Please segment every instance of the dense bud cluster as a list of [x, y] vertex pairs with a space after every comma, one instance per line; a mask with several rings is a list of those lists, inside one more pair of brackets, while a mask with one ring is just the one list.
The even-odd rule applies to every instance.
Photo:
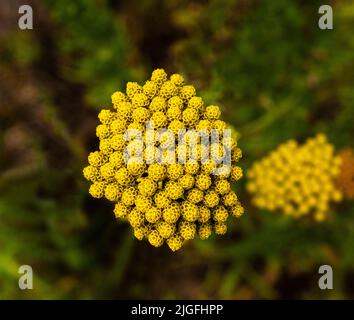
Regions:
[[[85, 178], [92, 182], [89, 191], [94, 198], [104, 197], [115, 203], [114, 213], [117, 218], [127, 220], [134, 230], [135, 237], [140, 240], [145, 239], [153, 246], [158, 247], [165, 243], [174, 251], [180, 249], [185, 241], [198, 236], [202, 239], [208, 239], [212, 232], [222, 235], [227, 232], [227, 220], [229, 216], [240, 217], [243, 213], [243, 209], [236, 195], [231, 188], [231, 182], [239, 180], [242, 176], [242, 169], [236, 165], [242, 154], [233, 138], [214, 141], [208, 150], [201, 142], [202, 137], [195, 134], [197, 130], [207, 133], [218, 131], [221, 137], [226, 126], [225, 122], [219, 119], [221, 113], [219, 107], [214, 105], [205, 106], [202, 98], [197, 96], [195, 88], [190, 85], [185, 85], [183, 77], [177, 73], [168, 78], [164, 69], [156, 69], [149, 80], [142, 86], [135, 82], [127, 82], [126, 92], [115, 92], [112, 96], [113, 109], [102, 109], [98, 116], [100, 123], [96, 129], [96, 134], [99, 139], [99, 150], [91, 153], [88, 157], [89, 165], [83, 171]], [[224, 158], [228, 153], [230, 157], [230, 165], [222, 165], [218, 157]], [[189, 131], [182, 139], [183, 144], [179, 144], [179, 133]], [[194, 157], [184, 156], [186, 149], [194, 153]], [[153, 130], [148, 130], [148, 123], [153, 123]]]
[[336, 179], [336, 184], [338, 188], [343, 194], [343, 196], [349, 199], [354, 199], [354, 151], [351, 149], [346, 149], [342, 151], [337, 155], [341, 158], [341, 163], [340, 172]]
[[292, 140], [279, 146], [278, 148], [260, 161], [254, 164], [248, 172], [249, 181], [247, 187], [249, 192], [253, 194], [253, 202], [257, 207], [266, 209], [272, 211], [279, 211], [294, 217], [300, 217], [306, 215], [313, 215], [314, 219], [318, 221], [324, 220], [327, 216], [332, 201], [337, 202], [341, 200], [342, 196], [341, 192], [337, 189], [334, 182], [336, 177], [339, 173], [341, 161], [339, 157], [334, 155], [334, 149], [332, 145], [328, 143], [326, 138], [322, 133], [313, 138], [309, 138], [302, 146]]

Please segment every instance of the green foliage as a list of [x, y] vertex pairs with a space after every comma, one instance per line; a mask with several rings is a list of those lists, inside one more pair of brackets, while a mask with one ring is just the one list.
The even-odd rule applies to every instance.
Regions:
[[65, 0], [60, 2], [54, 1], [47, 1], [51, 13], [55, 24], [56, 32], [55, 36], [58, 53], [63, 66], [62, 71], [65, 78], [85, 85], [87, 89], [86, 95], [88, 103], [97, 106], [110, 103], [110, 94], [118, 89], [124, 89], [125, 82], [135, 75], [134, 68], [130, 68], [128, 61], [129, 55], [132, 49], [128, 41], [127, 34], [125, 28], [119, 19], [117, 19], [109, 9], [106, 1], [75, 1]]
[[28, 66], [34, 63], [38, 60], [39, 52], [40, 49], [36, 38], [31, 33], [27, 33], [19, 31], [15, 31], [17, 32], [13, 32], [11, 36], [7, 37], [2, 40], [2, 58], [4, 62], [8, 62], [15, 61], [17, 65], [24, 66]]

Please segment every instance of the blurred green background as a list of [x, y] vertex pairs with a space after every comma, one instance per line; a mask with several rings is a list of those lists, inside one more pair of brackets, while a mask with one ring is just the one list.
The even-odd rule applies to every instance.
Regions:
[[[96, 0], [25, 1], [34, 9], [34, 30], [20, 31], [17, 25], [21, 1], [0, 1], [0, 294], [0, 298], [42, 299], [133, 298], [239, 299], [270, 298], [354, 298], [354, 205], [347, 200], [333, 208], [331, 219], [321, 225], [293, 220], [253, 208], [244, 187], [246, 177], [236, 186], [239, 197], [246, 209], [245, 215], [239, 220], [234, 219], [226, 236], [204, 241], [193, 241], [173, 255], [167, 247], [157, 249], [144, 242], [135, 240], [127, 224], [115, 222], [112, 204], [90, 198], [88, 184], [81, 176], [88, 152], [98, 147], [95, 132], [98, 110], [110, 102], [110, 96], [115, 90], [124, 89], [126, 81], [145, 81], [154, 68], [163, 67], [169, 72], [181, 72], [189, 82], [194, 84], [207, 103], [219, 103], [223, 108], [223, 115], [241, 134], [239, 143], [245, 155], [240, 164], [246, 172], [252, 163], [286, 140], [292, 138], [302, 141], [318, 132], [325, 132], [338, 150], [346, 146], [353, 146], [354, 130], [354, 1], [256, 0], [167, 1], [149, 0], [112, 1]], [[321, 31], [318, 27], [318, 7], [323, 4], [332, 4], [334, 14], [334, 30]], [[18, 287], [18, 267], [24, 264], [32, 265], [34, 272], [34, 290], [21, 291]], [[318, 267], [329, 263], [334, 269], [334, 290], [320, 290], [318, 286]]]

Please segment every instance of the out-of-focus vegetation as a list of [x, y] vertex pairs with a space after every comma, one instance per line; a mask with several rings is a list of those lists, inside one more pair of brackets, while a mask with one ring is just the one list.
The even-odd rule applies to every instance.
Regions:
[[[333, 208], [330, 221], [320, 224], [297, 221], [251, 207], [249, 196], [244, 190], [245, 178], [237, 190], [246, 212], [242, 218], [233, 222], [226, 236], [205, 241], [193, 241], [174, 255], [166, 248], [156, 249], [145, 243], [134, 240], [127, 224], [116, 223], [111, 204], [90, 198], [81, 171], [86, 162], [86, 154], [97, 145], [95, 132], [97, 110], [108, 103], [112, 92], [124, 88], [125, 81], [142, 81], [155, 67], [163, 67], [170, 72], [182, 72], [189, 81], [195, 84], [207, 103], [217, 103], [223, 106], [224, 116], [240, 133], [240, 145], [244, 152], [244, 158], [240, 163], [246, 172], [252, 163], [286, 140], [292, 138], [302, 141], [318, 132], [324, 132], [337, 149], [353, 146], [354, 132], [354, 6], [352, 1], [333, 0], [334, 30], [321, 31], [317, 25], [321, 1], [278, 1], [236, 0], [184, 1], [167, 0], [95, 1], [28, 1], [34, 8], [34, 30], [20, 31], [17, 26], [19, 1], [0, 2], [0, 223], [0, 298], [242, 298], [354, 298], [354, 202], [345, 201]], [[24, 264], [32, 265], [34, 272], [34, 290], [22, 291], [18, 288], [18, 267]], [[334, 290], [323, 291], [318, 288], [318, 267], [329, 263], [334, 269]]]

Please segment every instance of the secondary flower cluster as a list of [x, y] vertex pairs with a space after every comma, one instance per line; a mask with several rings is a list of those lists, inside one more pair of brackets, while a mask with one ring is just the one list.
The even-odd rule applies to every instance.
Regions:
[[352, 149], [345, 149], [338, 154], [341, 159], [341, 163], [340, 172], [336, 179], [336, 184], [338, 188], [343, 194], [343, 196], [349, 199], [354, 199], [354, 153]]
[[[149, 80], [142, 86], [135, 82], [127, 82], [126, 92], [115, 92], [112, 96], [113, 109], [103, 109], [98, 116], [101, 123], [97, 126], [96, 134], [99, 139], [99, 150], [91, 153], [88, 157], [89, 165], [83, 171], [85, 178], [92, 182], [89, 191], [94, 198], [105, 198], [116, 203], [114, 211], [116, 217], [127, 220], [133, 228], [135, 237], [140, 240], [147, 239], [151, 245], [159, 248], [165, 241], [172, 251], [180, 249], [184, 242], [193, 238], [197, 235], [202, 239], [207, 239], [214, 230], [216, 234], [225, 234], [227, 227], [226, 221], [230, 215], [240, 217], [243, 213], [243, 209], [235, 193], [231, 188], [231, 182], [239, 180], [242, 176], [242, 169], [235, 165], [242, 155], [236, 141], [231, 137], [210, 145], [210, 152], [204, 149], [200, 141], [193, 148], [196, 158], [179, 157], [182, 145], [175, 146], [180, 131], [193, 129], [208, 133], [214, 130], [221, 132], [226, 128], [226, 123], [219, 119], [221, 113], [219, 107], [214, 105], [205, 106], [201, 97], [196, 96], [196, 89], [191, 85], [185, 85], [183, 77], [177, 73], [168, 77], [164, 69], [156, 69]], [[222, 156], [230, 155], [230, 166], [222, 166], [210, 156], [206, 161], [203, 155], [212, 155], [217, 153]], [[151, 133], [145, 124], [153, 122], [153, 143], [148, 146], [147, 142]], [[190, 146], [193, 134], [184, 136], [185, 145]], [[164, 133], [160, 129], [168, 129], [172, 135]], [[144, 143], [144, 152], [138, 147]], [[131, 139], [133, 135], [141, 139]], [[166, 161], [156, 161], [162, 158]]]
[[252, 166], [248, 173], [249, 181], [247, 187], [249, 192], [253, 194], [253, 202], [257, 207], [267, 209], [271, 211], [280, 211], [287, 215], [298, 217], [312, 214], [315, 220], [320, 221], [324, 220], [327, 216], [331, 201], [340, 201], [342, 197], [341, 193], [336, 187], [334, 183], [335, 177], [339, 174], [340, 166], [340, 158], [334, 155], [334, 149], [332, 145], [328, 143], [326, 138], [322, 133], [313, 138], [309, 138], [302, 146], [292, 140], [280, 146], [266, 157]]

